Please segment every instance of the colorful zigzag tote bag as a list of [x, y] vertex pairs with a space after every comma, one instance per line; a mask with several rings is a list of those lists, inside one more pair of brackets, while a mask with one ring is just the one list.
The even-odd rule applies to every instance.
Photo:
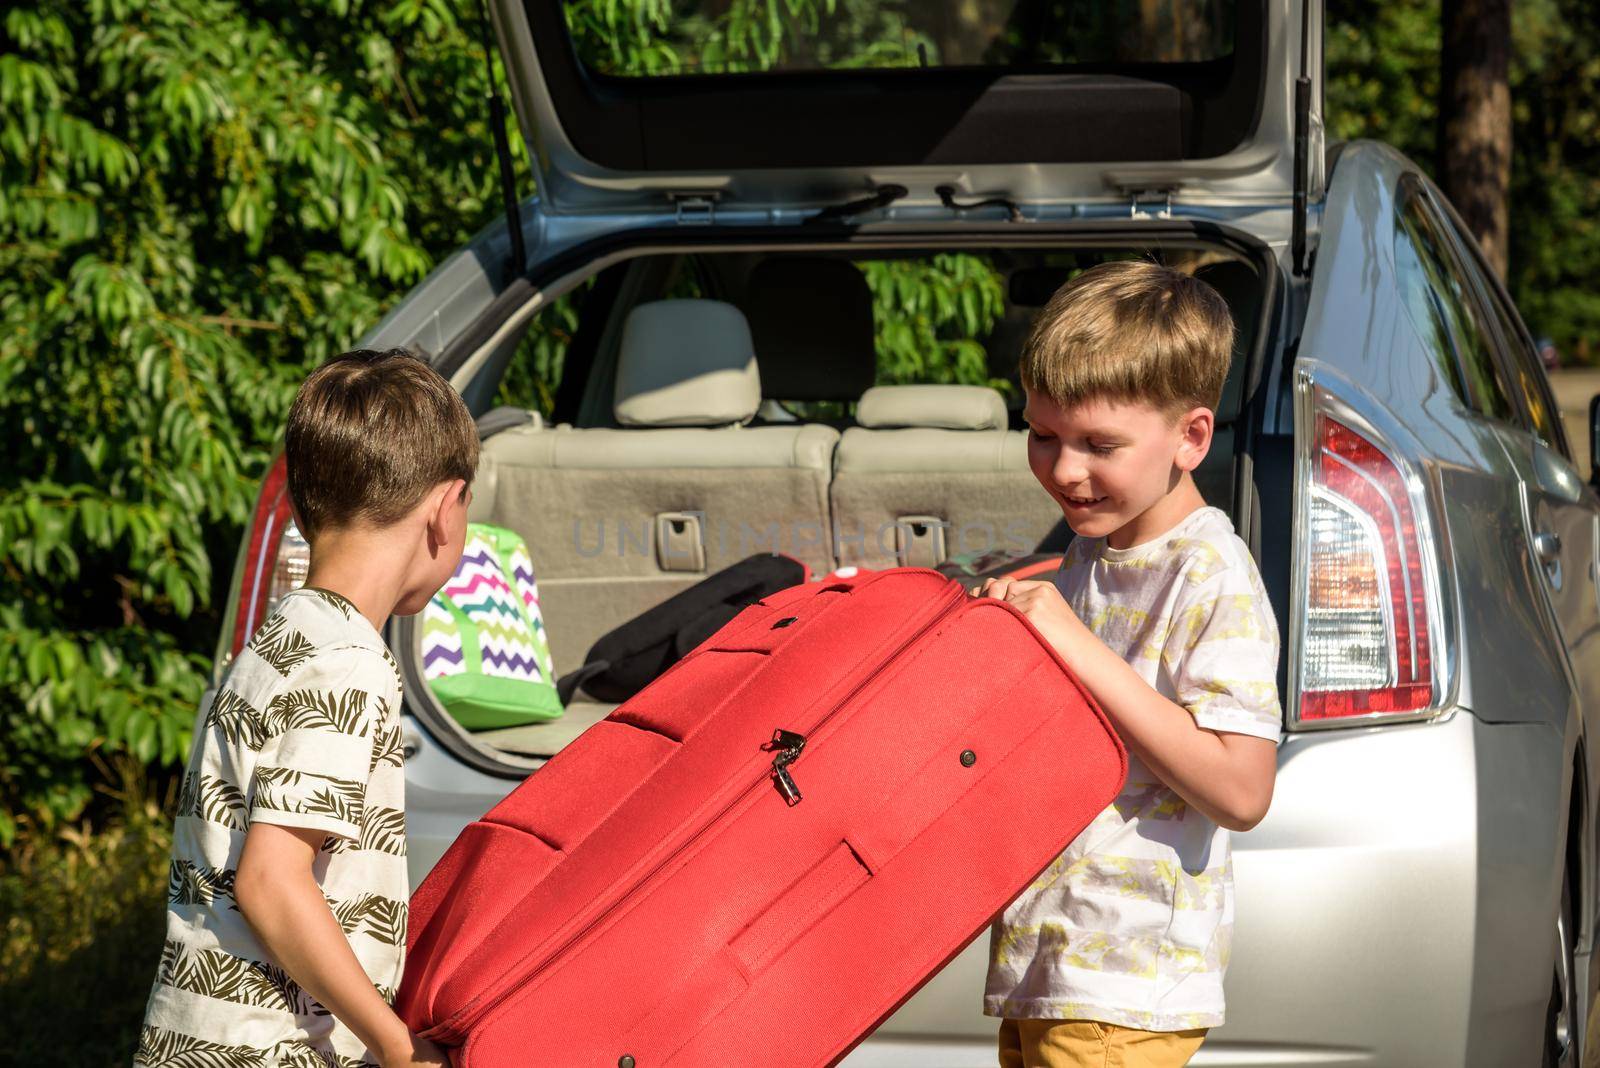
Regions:
[[564, 712], [554, 684], [553, 667], [543, 624], [530, 556], [522, 538], [513, 531], [487, 524], [473, 523], [468, 526], [465, 549], [454, 575], [425, 608], [422, 632], [423, 674], [438, 700], [465, 729], [480, 730], [524, 725], [556, 718]]

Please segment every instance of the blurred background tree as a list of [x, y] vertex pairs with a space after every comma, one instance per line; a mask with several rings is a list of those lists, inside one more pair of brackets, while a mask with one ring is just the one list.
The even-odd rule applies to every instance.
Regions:
[[1507, 268], [1508, 219], [1507, 200], [1511, 160], [1512, 126], [1509, 78], [1512, 44], [1509, 0], [1441, 0], [1441, 37], [1440, 132], [1437, 146], [1437, 180], [1482, 248], [1487, 261], [1503, 279]]
[[217, 594], [295, 385], [310, 367], [350, 344], [405, 289], [492, 215], [493, 159], [478, 100], [483, 61], [444, 0], [359, 5], [340, 0], [240, 4], [229, 0], [64, 0], [7, 7], [0, 44], [0, 398], [0, 708], [0, 845], [11, 841], [21, 821], [43, 827], [77, 816], [89, 798], [88, 751], [167, 765], [182, 757], [216, 629]]
[[[1506, 282], [1533, 335], [1550, 337], [1568, 362], [1593, 364], [1600, 335], [1600, 295], [1591, 281], [1600, 267], [1600, 7], [1587, 0], [1515, 0], [1511, 7], [1510, 99], [1512, 120]], [[1442, 37], [1440, 0], [1328, 0], [1326, 57], [1329, 135], [1338, 139], [1377, 138], [1394, 145], [1436, 178]]]

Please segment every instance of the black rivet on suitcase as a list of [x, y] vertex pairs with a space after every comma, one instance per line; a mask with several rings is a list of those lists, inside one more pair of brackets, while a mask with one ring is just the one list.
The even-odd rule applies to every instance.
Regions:
[[971, 768], [976, 762], [977, 758], [975, 751], [968, 749], [961, 752], [960, 757], [960, 761], [963, 767]]
[[635, 1060], [633, 1056], [626, 1054], [619, 1058], [618, 1064], [619, 1068], [635, 1068]]

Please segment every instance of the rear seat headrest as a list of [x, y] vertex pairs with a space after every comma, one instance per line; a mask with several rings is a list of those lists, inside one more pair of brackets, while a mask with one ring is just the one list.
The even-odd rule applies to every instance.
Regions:
[[1007, 411], [1002, 395], [995, 389], [980, 386], [922, 384], [872, 387], [861, 396], [856, 413], [856, 422], [862, 427], [876, 429], [903, 427], [918, 427], [960, 430], [1002, 430], [1008, 427]]
[[765, 397], [791, 401], [854, 400], [872, 385], [876, 376], [876, 352], [872, 295], [863, 272], [850, 261], [815, 257], [790, 257], [762, 260], [748, 277], [744, 306], [749, 316]]
[[761, 386], [749, 326], [744, 314], [731, 304], [713, 300], [685, 299], [659, 301], [636, 306], [625, 321], [618, 361], [614, 399], [616, 421], [630, 427], [724, 426], [749, 422], [761, 404]]

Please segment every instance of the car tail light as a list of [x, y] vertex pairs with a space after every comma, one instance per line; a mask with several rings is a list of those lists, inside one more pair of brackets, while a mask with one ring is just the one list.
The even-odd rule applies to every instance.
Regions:
[[1306, 387], [1311, 402], [1303, 414], [1310, 432], [1303, 455], [1302, 552], [1302, 613], [1298, 621], [1298, 721], [1301, 725], [1416, 717], [1432, 713], [1441, 702], [1444, 672], [1436, 637], [1445, 632], [1441, 596], [1442, 581], [1427, 487], [1373, 426], [1314, 387]]
[[283, 595], [304, 585], [309, 561], [309, 547], [293, 523], [286, 483], [285, 459], [280, 455], [273, 462], [264, 480], [254, 513], [238, 576], [239, 588], [229, 653], [230, 658], [237, 655]]

